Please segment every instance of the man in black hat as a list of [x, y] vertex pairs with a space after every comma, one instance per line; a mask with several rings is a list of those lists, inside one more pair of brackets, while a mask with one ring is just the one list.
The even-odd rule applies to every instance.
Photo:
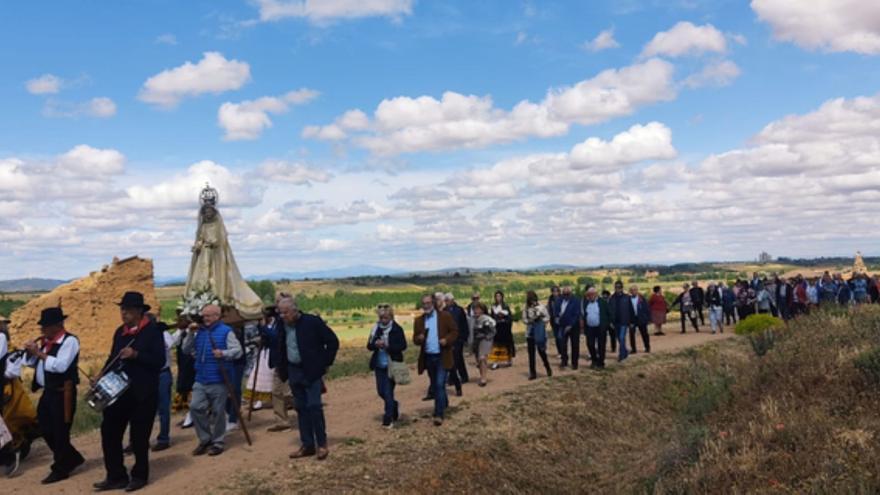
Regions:
[[[104, 409], [101, 427], [102, 447], [107, 475], [105, 479], [93, 485], [97, 491], [120, 489], [135, 491], [144, 487], [148, 482], [149, 468], [149, 441], [158, 405], [159, 376], [166, 360], [164, 338], [155, 321], [146, 316], [151, 306], [145, 304], [143, 294], [136, 292], [126, 292], [119, 304], [122, 324], [115, 332], [110, 353], [104, 367], [105, 371], [122, 371], [128, 376], [130, 385], [117, 401]], [[130, 478], [125, 467], [123, 457], [123, 436], [127, 427], [130, 428], [130, 439], [135, 461]]]
[[65, 316], [60, 308], [47, 308], [42, 311], [39, 323], [43, 335], [39, 343], [33, 341], [26, 343], [25, 348], [29, 354], [28, 365], [36, 367], [32, 390], [44, 389], [38, 404], [37, 416], [42, 435], [53, 454], [53, 462], [50, 474], [42, 480], [42, 484], [51, 484], [68, 478], [73, 470], [84, 463], [84, 457], [70, 444], [70, 431], [76, 406], [76, 386], [79, 382], [77, 373], [78, 368], [79, 344], [78, 337], [66, 332], [64, 325]]

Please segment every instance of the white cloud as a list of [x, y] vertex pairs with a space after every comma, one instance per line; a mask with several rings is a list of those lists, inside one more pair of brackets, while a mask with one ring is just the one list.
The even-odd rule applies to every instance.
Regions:
[[48, 94], [56, 94], [60, 91], [64, 81], [60, 78], [51, 74], [45, 74], [39, 77], [29, 80], [24, 84], [28, 92], [35, 95]]
[[729, 60], [722, 60], [718, 61], [713, 61], [705, 65], [701, 71], [685, 78], [682, 82], [685, 86], [692, 88], [697, 88], [707, 86], [714, 86], [719, 87], [729, 85], [739, 76], [741, 72], [738, 66], [733, 62]]
[[218, 123], [225, 131], [224, 140], [250, 140], [257, 139], [264, 130], [272, 126], [269, 114], [282, 114], [288, 112], [291, 105], [299, 105], [307, 103], [318, 96], [319, 92], [309, 89], [303, 88], [278, 97], [266, 97], [235, 103], [227, 102], [222, 104], [218, 110]]
[[270, 160], [263, 163], [256, 171], [257, 176], [269, 182], [279, 182], [297, 185], [307, 185], [315, 182], [326, 183], [334, 176], [323, 170], [317, 169], [301, 163], [294, 163], [278, 160]]
[[78, 118], [82, 117], [105, 118], [113, 117], [117, 111], [117, 107], [115, 103], [112, 99], [105, 97], [97, 97], [85, 102], [75, 102], [63, 101], [55, 99], [48, 99], [45, 103], [42, 113], [47, 117], [60, 118]]
[[644, 48], [641, 54], [642, 57], [664, 56], [671, 57], [679, 57], [689, 55], [698, 55], [709, 52], [720, 53], [726, 52], [727, 46], [724, 35], [711, 24], [697, 26], [687, 21], [683, 21], [678, 23], [668, 31], [658, 32]]
[[158, 35], [154, 42], [156, 44], [161, 44], [173, 46], [178, 44], [178, 42], [175, 35], [168, 33]]
[[606, 170], [621, 165], [627, 165], [647, 160], [668, 160], [676, 157], [677, 153], [671, 142], [671, 130], [660, 122], [652, 122], [646, 125], [635, 125], [627, 131], [618, 134], [610, 141], [606, 141], [596, 138], [590, 138], [574, 147], [569, 155], [574, 169], [599, 168]]
[[197, 96], [208, 93], [213, 94], [219, 94], [227, 91], [239, 89], [251, 80], [250, 68], [247, 63], [236, 60], [227, 60], [220, 52], [205, 52], [202, 59], [194, 64], [189, 61], [178, 67], [165, 70], [147, 79], [139, 93], [138, 98], [145, 102], [165, 108], [175, 108], [183, 98]]
[[583, 44], [583, 48], [592, 52], [597, 52], [618, 47], [621, 45], [614, 39], [614, 28], [610, 28], [600, 32], [594, 39]]
[[99, 149], [86, 145], [79, 145], [60, 156], [58, 160], [59, 169], [64, 172], [76, 175], [94, 176], [115, 175], [124, 172], [125, 156], [117, 150], [111, 149]]
[[210, 160], [204, 160], [191, 165], [185, 172], [177, 174], [165, 181], [151, 185], [135, 185], [125, 189], [128, 196], [126, 202], [127, 206], [138, 209], [153, 209], [196, 208], [198, 204], [198, 193], [207, 183], [222, 192], [220, 198], [220, 206], [254, 206], [259, 203], [262, 196], [263, 187], [246, 180], [244, 176]]
[[348, 139], [377, 155], [386, 155], [461, 148], [475, 148], [533, 137], [552, 137], [566, 134], [573, 123], [585, 125], [594, 124], [632, 113], [644, 105], [674, 99], [673, 65], [660, 59], [651, 59], [632, 66], [602, 71], [594, 77], [571, 86], [551, 89], [540, 104], [523, 100], [508, 111], [496, 107], [490, 96], [465, 95], [447, 90], [439, 100], [430, 96], [410, 97], [404, 96], [383, 100], [377, 107], [371, 121], [359, 110], [350, 111], [326, 126], [309, 126], [302, 131], [304, 137], [332, 140]]
[[258, 8], [261, 21], [277, 21], [288, 18], [305, 18], [314, 23], [323, 23], [340, 19], [349, 19], [369, 17], [387, 17], [397, 20], [404, 16], [412, 14], [413, 0], [254, 0]]
[[815, 50], [819, 49], [831, 52], [843, 52], [847, 51], [870, 55], [880, 54], [880, 2], [872, 0], [752, 0], [751, 7], [761, 20], [770, 24], [776, 39], [792, 42], [806, 49]]

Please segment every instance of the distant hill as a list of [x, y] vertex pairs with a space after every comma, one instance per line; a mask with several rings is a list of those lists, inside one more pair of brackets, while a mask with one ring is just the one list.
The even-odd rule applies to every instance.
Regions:
[[5, 280], [0, 282], [0, 292], [45, 292], [50, 291], [68, 281], [53, 279], [31, 278], [25, 278], [23, 279]]
[[395, 275], [402, 271], [383, 267], [368, 265], [356, 265], [352, 266], [332, 269], [302, 272], [275, 272], [264, 275], [247, 277], [250, 280], [276, 280], [287, 279], [291, 280], [316, 279], [334, 279], [349, 278], [369, 276], [376, 276]]

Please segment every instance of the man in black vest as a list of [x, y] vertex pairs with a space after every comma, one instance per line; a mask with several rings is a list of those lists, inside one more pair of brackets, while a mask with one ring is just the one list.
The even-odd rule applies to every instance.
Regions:
[[[149, 468], [149, 441], [158, 406], [159, 375], [166, 359], [164, 338], [155, 321], [147, 316], [150, 306], [146, 305], [142, 293], [126, 292], [119, 304], [122, 324], [115, 332], [109, 356], [104, 367], [106, 371], [123, 371], [130, 379], [130, 386], [112, 405], [104, 409], [101, 427], [102, 447], [107, 478], [94, 484], [96, 491], [120, 489], [135, 491], [144, 487], [148, 482]], [[130, 479], [125, 467], [123, 457], [123, 438], [126, 428], [130, 428], [130, 440], [135, 459]]]
[[84, 457], [70, 444], [70, 431], [76, 406], [76, 386], [79, 382], [77, 373], [78, 368], [79, 342], [76, 336], [66, 332], [64, 326], [65, 316], [60, 308], [47, 308], [42, 311], [39, 323], [43, 336], [40, 343], [30, 341], [24, 346], [29, 354], [28, 365], [36, 368], [32, 390], [36, 391], [42, 388], [43, 393], [39, 401], [37, 415], [43, 437], [53, 453], [53, 462], [50, 474], [42, 480], [42, 484], [51, 484], [68, 478], [73, 470], [84, 463]]

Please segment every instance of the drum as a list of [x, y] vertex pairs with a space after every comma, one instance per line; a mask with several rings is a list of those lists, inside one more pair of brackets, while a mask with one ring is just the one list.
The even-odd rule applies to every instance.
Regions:
[[127, 390], [130, 385], [130, 380], [126, 373], [122, 371], [117, 372], [111, 371], [104, 375], [92, 388], [88, 393], [86, 397], [87, 402], [95, 411], [100, 412], [111, 405]]

